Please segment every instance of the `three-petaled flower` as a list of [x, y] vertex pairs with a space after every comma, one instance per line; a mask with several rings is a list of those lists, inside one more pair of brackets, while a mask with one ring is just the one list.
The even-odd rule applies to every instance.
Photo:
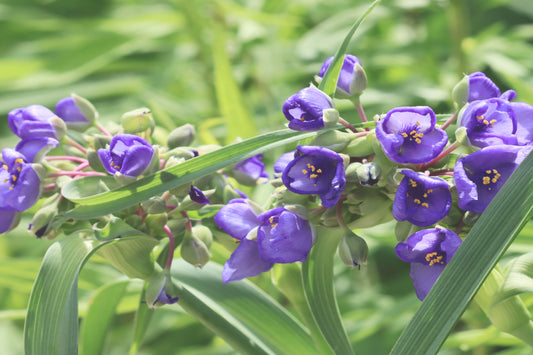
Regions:
[[430, 161], [434, 158], [441, 152], [448, 141], [447, 132], [435, 127], [436, 121], [436, 117], [432, 109], [426, 106], [416, 106], [414, 107], [400, 107], [390, 110], [376, 125], [376, 136], [382, 146], [384, 151], [388, 158], [397, 163], [425, 163]]
[[236, 240], [239, 245], [224, 265], [222, 276], [224, 283], [254, 276], [271, 269], [274, 263], [290, 263], [298, 261], [305, 261], [314, 241], [314, 233], [308, 220], [289, 209], [281, 207], [261, 213], [246, 200], [242, 199], [234, 199], [220, 209], [214, 218], [217, 225]]
[[136, 177], [140, 175], [150, 166], [154, 153], [154, 148], [145, 140], [139, 136], [128, 134], [119, 134], [112, 138], [108, 149], [99, 149], [97, 153], [106, 171], [110, 174], [115, 175], [119, 173], [128, 177]]
[[63, 137], [66, 132], [66, 127], [64, 122], [46, 107], [39, 105], [31, 105], [27, 107], [15, 109], [9, 112], [8, 117], [8, 124], [14, 134], [23, 139], [29, 139], [41, 137], [47, 137], [59, 140]]
[[324, 207], [329, 208], [333, 207], [340, 198], [346, 184], [346, 180], [342, 156], [324, 147], [312, 146], [298, 146], [295, 154], [295, 158], [287, 164], [282, 174], [282, 180], [287, 189], [298, 194], [318, 194]]
[[459, 198], [458, 205], [461, 209], [475, 212], [482, 213], [516, 168], [529, 153], [533, 149], [533, 145], [524, 147], [505, 145], [496, 145], [494, 146], [486, 147], [478, 151], [459, 159], [456, 163], [454, 169], [454, 178]]
[[269, 179], [269, 174], [265, 170], [265, 166], [262, 160], [262, 153], [244, 160], [234, 165], [232, 169], [231, 174], [236, 180], [242, 184], [249, 186], [253, 186], [259, 183], [265, 182]]
[[481, 100], [498, 97], [500, 94], [500, 90], [493, 81], [489, 78], [482, 72], [475, 72], [468, 75], [468, 97], [467, 102], [471, 102], [477, 100]]
[[433, 225], [446, 216], [451, 207], [452, 199], [448, 184], [445, 180], [435, 177], [431, 177], [409, 170], [403, 170], [402, 172], [405, 176], [398, 187], [393, 204], [393, 215], [396, 220], [401, 221], [406, 220], [415, 225], [423, 227]]
[[[55, 109], [56, 115], [61, 118], [69, 129], [71, 129], [82, 132], [92, 125], [96, 115], [96, 111], [90, 102], [74, 94], [72, 96], [66, 97], [57, 102]], [[82, 109], [86, 110], [85, 114]]]
[[478, 147], [484, 147], [492, 145], [505, 144], [515, 145], [518, 144], [516, 133], [517, 127], [516, 115], [510, 102], [499, 98], [490, 98], [492, 99], [474, 101], [468, 104], [460, 116], [458, 124], [466, 130], [466, 134], [471, 144]]
[[462, 241], [454, 232], [446, 229], [438, 228], [434, 228], [419, 231], [413, 234], [404, 242], [400, 242], [395, 248], [395, 252], [400, 259], [411, 264], [410, 276], [413, 280], [413, 282], [418, 299], [422, 301], [427, 295], [440, 275], [455, 253]]
[[[342, 67], [338, 77], [335, 95], [340, 98], [349, 98], [355, 95], [360, 95], [362, 91], [366, 88], [366, 76], [363, 71], [361, 62], [356, 56], [348, 54], [344, 56]], [[318, 77], [323, 78], [326, 72], [334, 58], [335, 57], [329, 57], [323, 64], [319, 72]], [[356, 75], [359, 70], [360, 75]]]
[[330, 97], [320, 90], [314, 87], [308, 87], [301, 90], [297, 93], [289, 97], [285, 102], [282, 109], [285, 116], [289, 121], [288, 128], [299, 131], [312, 131], [319, 130], [325, 127], [324, 116], [324, 110], [332, 109], [334, 106]]

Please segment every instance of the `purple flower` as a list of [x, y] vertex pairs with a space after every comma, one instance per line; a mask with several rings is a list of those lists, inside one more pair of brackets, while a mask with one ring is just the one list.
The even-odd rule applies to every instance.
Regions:
[[314, 233], [308, 220], [283, 207], [279, 207], [260, 214], [258, 218], [261, 224], [257, 233], [257, 238], [260, 256], [265, 262], [285, 263], [289, 263], [306, 260], [314, 241]]
[[28, 162], [39, 162], [51, 149], [55, 148], [59, 145], [59, 141], [53, 138], [47, 137], [37, 137], [35, 138], [30, 138], [22, 139], [17, 145], [15, 150], [19, 152], [25, 156]]
[[506, 144], [517, 145], [517, 138], [516, 134], [517, 128], [516, 115], [510, 102], [497, 98], [491, 98], [491, 99], [475, 101], [468, 104], [460, 117], [459, 126], [465, 127], [468, 138], [471, 144], [478, 147], [483, 147], [500, 144]]
[[51, 111], [46, 107], [39, 105], [32, 105], [25, 108], [20, 108], [10, 111], [8, 115], [8, 124], [13, 133], [22, 139], [44, 137], [55, 138], [53, 139], [59, 140], [63, 137], [66, 131], [65, 123]]
[[414, 107], [401, 107], [395, 108], [389, 111], [384, 118], [377, 122], [376, 129], [376, 135], [384, 150], [388, 158], [397, 163], [425, 163], [430, 161], [434, 158], [442, 151], [448, 140], [446, 132], [440, 129], [435, 127], [436, 121], [436, 117], [432, 109], [426, 106], [416, 106]]
[[454, 168], [454, 178], [459, 198], [458, 205], [461, 209], [475, 212], [482, 213], [516, 168], [529, 153], [533, 149], [533, 145], [524, 147], [504, 145], [496, 145], [485, 148], [459, 159]]
[[[356, 76], [355, 73], [358, 66], [362, 67], [360, 60], [354, 55], [346, 54], [344, 58], [340, 73], [338, 78], [337, 83], [336, 93], [344, 97], [350, 97], [356, 92], [352, 92], [352, 84]], [[335, 57], [329, 57], [323, 64], [318, 75], [322, 79], [330, 65], [334, 58]]]
[[[82, 132], [92, 125], [92, 120], [87, 117], [82, 111], [78, 105], [76, 101], [74, 96], [64, 98], [57, 103], [55, 107], [55, 111], [56, 115], [60, 117], [66, 124], [69, 129], [71, 129]], [[91, 104], [87, 101], [77, 96], [79, 104], [84, 102], [87, 108], [92, 108], [92, 111], [95, 111]]]
[[408, 170], [401, 171], [405, 176], [402, 180], [397, 190], [393, 204], [393, 215], [396, 220], [401, 221], [406, 220], [415, 225], [423, 227], [432, 225], [444, 218], [450, 209], [452, 201], [448, 183], [441, 178], [431, 177]]
[[191, 199], [193, 201], [200, 204], [209, 204], [210, 202], [208, 198], [205, 195], [198, 187], [191, 185], [190, 188], [189, 192], [189, 196]]
[[411, 267], [410, 276], [413, 280], [413, 282], [418, 299], [422, 301], [427, 295], [442, 272], [453, 256], [462, 241], [454, 232], [446, 229], [436, 228], [419, 231], [413, 234], [404, 242], [400, 242], [395, 249], [396, 254], [401, 260], [411, 263]]
[[232, 237], [238, 240], [243, 240], [251, 230], [259, 226], [260, 224], [256, 213], [248, 202], [243, 199], [234, 199], [220, 209], [214, 217], [214, 220], [217, 225]]
[[16, 211], [12, 209], [8, 208], [0, 208], [0, 233], [2, 233], [6, 232], [10, 230], [16, 226], [18, 222], [18, 216], [20, 214]]
[[148, 142], [139, 136], [128, 134], [119, 134], [112, 138], [109, 149], [99, 149], [97, 153], [106, 171], [114, 176], [117, 172], [123, 175], [131, 177], [136, 177], [142, 174], [149, 166], [154, 154], [154, 149]]
[[468, 98], [467, 102], [471, 102], [477, 100], [483, 100], [491, 98], [497, 98], [500, 94], [500, 90], [484, 73], [480, 72], [476, 72], [468, 75]]
[[275, 174], [281, 174], [285, 169], [288, 164], [294, 159], [296, 151], [293, 151], [282, 154], [278, 160], [274, 163], [273, 168]]
[[517, 140], [518, 145], [527, 145], [533, 142], [533, 106], [526, 103], [518, 102], [513, 102], [511, 106], [515, 115], [517, 126], [516, 134]]
[[228, 260], [224, 265], [222, 275], [223, 283], [225, 284], [231, 281], [235, 281], [254, 276], [271, 269], [274, 263], [270, 262], [266, 262], [261, 258], [257, 241], [244, 238]]
[[269, 174], [265, 170], [265, 166], [262, 160], [262, 154], [259, 154], [238, 163], [233, 166], [231, 175], [241, 184], [249, 186], [253, 186], [257, 184], [265, 181], [269, 179]]
[[173, 297], [167, 293], [164, 287], [163, 287], [160, 292], [156, 299], [156, 303], [165, 304], [172, 304], [176, 303], [179, 299], [179, 296]]
[[333, 207], [339, 199], [344, 189], [346, 181], [343, 160], [340, 155], [326, 148], [315, 146], [298, 146], [293, 160], [289, 162], [282, 174], [282, 180], [287, 189], [298, 194], [318, 194], [324, 207], [329, 208]]
[[325, 124], [323, 114], [323, 110], [330, 109], [334, 107], [332, 100], [324, 93], [318, 89], [313, 87], [308, 87], [301, 90], [297, 93], [289, 97], [284, 104], [282, 109], [285, 116], [289, 121], [288, 128], [299, 131], [312, 131], [319, 130], [325, 127]]
[[[40, 193], [40, 178], [35, 169], [33, 164], [29, 163], [21, 153], [13, 149], [7, 148], [2, 150], [3, 161], [0, 161], [0, 209], [17, 211], [21, 212], [29, 208], [34, 205], [38, 198]], [[9, 216], [5, 216], [7, 219]]]

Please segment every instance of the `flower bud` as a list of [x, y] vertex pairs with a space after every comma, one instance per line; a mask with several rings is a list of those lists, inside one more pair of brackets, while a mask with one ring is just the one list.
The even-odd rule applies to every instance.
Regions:
[[161, 214], [166, 212], [166, 203], [164, 199], [158, 196], [156, 196], [142, 202], [141, 205], [142, 209], [148, 214]]
[[351, 157], [360, 158], [364, 158], [373, 155], [374, 151], [372, 145], [372, 141], [375, 137], [372, 133], [363, 137], [359, 137], [351, 140], [345, 149], [344, 153]]
[[327, 108], [329, 109], [324, 109], [322, 113], [323, 115], [323, 120], [326, 128], [327, 127], [333, 127], [339, 122], [340, 118], [339, 112], [334, 108]]
[[70, 97], [66, 97], [58, 102], [55, 107], [55, 112], [65, 123], [68, 129], [83, 132], [92, 125], [97, 118], [98, 114], [94, 106], [86, 99], [73, 93]]
[[196, 132], [194, 126], [190, 124], [186, 124], [172, 130], [169, 135], [167, 139], [167, 146], [171, 149], [178, 147], [187, 146], [191, 144], [195, 137]]
[[379, 180], [381, 173], [381, 168], [376, 164], [372, 162], [360, 165], [356, 170], [356, 173], [358, 177], [359, 183], [362, 185], [375, 185]]
[[348, 133], [337, 131], [339, 130], [333, 130], [322, 133], [318, 135], [311, 141], [309, 145], [320, 146], [329, 149], [338, 153], [344, 150], [348, 145], [350, 141], [352, 135]]
[[453, 100], [457, 107], [463, 107], [468, 101], [469, 84], [469, 80], [468, 76], [465, 75], [462, 80], [458, 82], [452, 91], [452, 96]]
[[204, 243], [208, 250], [211, 246], [213, 241], [213, 236], [211, 231], [210, 228], [200, 224], [196, 224], [198, 225], [193, 226], [191, 231], [194, 237], [198, 238], [198, 239]]
[[144, 224], [149, 229], [150, 235], [159, 238], [165, 238], [166, 234], [163, 228], [166, 224], [168, 220], [168, 215], [165, 213], [158, 214], [150, 214], [145, 217]]
[[121, 125], [123, 128], [125, 133], [134, 134], [145, 132], [150, 136], [155, 127], [155, 123], [150, 109], [143, 107], [123, 114], [121, 118]]
[[38, 238], [47, 237], [55, 237], [57, 233], [53, 233], [51, 223], [54, 217], [57, 215], [58, 211], [59, 194], [56, 193], [45, 200], [38, 211], [34, 215], [32, 221], [29, 226], [29, 231], [33, 234]]
[[158, 274], [150, 281], [148, 286], [145, 292], [145, 299], [147, 304], [149, 308], [155, 308], [161, 306], [165, 304], [173, 304], [177, 302], [179, 298], [178, 296], [172, 296], [175, 292], [175, 288], [172, 282], [171, 276], [166, 269]]
[[202, 268], [209, 260], [211, 256], [205, 243], [193, 234], [187, 232], [181, 244], [181, 255], [183, 259], [192, 265], [196, 267]]
[[344, 233], [341, 241], [338, 248], [339, 255], [341, 259], [346, 265], [351, 266], [358, 266], [360, 270], [360, 264], [366, 264], [368, 253], [368, 246], [364, 239], [355, 234], [351, 230], [346, 229]]
[[[197, 210], [203, 207], [207, 202], [208, 204], [210, 200], [214, 195], [215, 189], [208, 190], [204, 191], [201, 191], [193, 186], [189, 187], [189, 193], [183, 200], [178, 207], [178, 211], [188, 211]], [[195, 191], [192, 193], [193, 198], [191, 198], [191, 191]], [[199, 190], [203, 197], [198, 194]], [[203, 202], [197, 202], [199, 201], [205, 201]]]
[[[334, 96], [341, 99], [354, 99], [360, 96], [363, 91], [367, 86], [367, 78], [364, 69], [362, 68], [360, 60], [355, 56], [349, 54], [344, 56], [343, 63], [340, 71]], [[316, 80], [321, 81], [327, 70], [335, 57], [330, 57], [324, 62]]]

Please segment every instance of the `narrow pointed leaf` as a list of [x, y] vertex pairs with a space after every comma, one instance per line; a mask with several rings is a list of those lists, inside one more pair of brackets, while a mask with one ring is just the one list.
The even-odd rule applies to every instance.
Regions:
[[307, 261], [302, 264], [302, 275], [305, 292], [308, 303], [316, 323], [326, 340], [336, 354], [354, 354], [341, 318], [333, 286], [333, 264], [336, 251], [342, 235], [338, 230], [334, 232], [317, 227], [317, 241], [308, 257]]
[[223, 285], [221, 276], [222, 266], [211, 262], [201, 269], [194, 268], [182, 260], [174, 260], [172, 275], [179, 283], [177, 284], [179, 300], [178, 304], [216, 334], [222, 338], [240, 354], [318, 354], [310, 335], [295, 318], [267, 294], [247, 280], [233, 282]]

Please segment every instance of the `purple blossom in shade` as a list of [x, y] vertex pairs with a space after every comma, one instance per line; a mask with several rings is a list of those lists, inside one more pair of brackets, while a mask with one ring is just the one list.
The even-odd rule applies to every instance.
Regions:
[[281, 174], [285, 169], [288, 164], [294, 159], [296, 151], [293, 151], [282, 154], [278, 160], [274, 163], [273, 168], [275, 174]]
[[458, 194], [458, 206], [464, 210], [482, 213], [513, 172], [533, 148], [533, 146], [525, 146], [525, 147], [505, 145], [497, 145], [484, 148], [457, 160], [454, 169], [454, 179]]
[[153, 304], [157, 303], [166, 304], [172, 304], [176, 303], [179, 299], [179, 296], [173, 297], [166, 292], [165, 287], [163, 287], [160, 292], [155, 301], [157, 301]]
[[460, 245], [462, 241], [454, 232], [446, 229], [436, 228], [432, 228], [419, 231], [410, 236], [405, 242], [401, 242], [396, 246], [395, 251], [398, 257], [403, 261], [411, 263], [410, 277], [412, 278], [416, 293], [419, 300], [423, 301], [444, 269], [451, 259]]
[[233, 199], [220, 209], [214, 217], [216, 225], [237, 240], [241, 240], [245, 239], [249, 232], [260, 225], [257, 215], [247, 201], [243, 199]]
[[285, 102], [282, 109], [285, 116], [289, 121], [288, 128], [299, 131], [312, 131], [319, 130], [325, 127], [323, 115], [323, 110], [330, 109], [334, 107], [333, 103], [329, 96], [318, 89], [313, 87], [308, 87], [301, 90], [297, 93], [289, 97]]
[[[337, 90], [339, 90], [348, 97], [352, 96], [351, 89], [351, 85], [354, 78], [354, 73], [356, 68], [356, 64], [362, 66], [361, 62], [357, 57], [353, 55], [347, 54], [344, 58], [340, 73], [337, 82]], [[335, 57], [329, 57], [323, 64], [318, 75], [322, 79], [326, 72], [334, 58]]]
[[17, 218], [19, 213], [16, 211], [12, 209], [7, 208], [0, 208], [0, 233], [4, 233], [10, 230], [17, 224], [18, 218]]
[[402, 172], [405, 176], [400, 183], [394, 199], [392, 212], [395, 219], [399, 221], [408, 221], [413, 224], [421, 227], [433, 225], [445, 217], [451, 207], [452, 200], [447, 181], [440, 178], [431, 177], [409, 170], [403, 170]]
[[209, 204], [210, 202], [208, 198], [205, 195], [198, 187], [191, 185], [190, 188], [189, 192], [189, 196], [191, 199], [193, 201], [200, 204]]
[[477, 100], [483, 100], [491, 98], [497, 98], [500, 94], [500, 90], [484, 73], [480, 72], [476, 72], [468, 75], [469, 83], [468, 97], [467, 102], [471, 102]]
[[432, 109], [426, 106], [416, 106], [414, 107], [400, 107], [392, 109], [386, 114], [384, 118], [377, 122], [376, 129], [376, 136], [382, 146], [384, 151], [388, 158], [397, 163], [425, 163], [430, 161], [438, 155], [443, 149], [448, 141], [447, 132], [435, 127], [436, 121], [436, 117]]
[[231, 175], [239, 182], [244, 185], [253, 186], [264, 181], [268, 180], [269, 174], [265, 170], [265, 166], [262, 160], [263, 155], [259, 154], [238, 163], [233, 166]]
[[298, 261], [302, 262], [306, 260], [313, 244], [314, 238], [313, 230], [308, 220], [283, 207], [279, 207], [261, 214], [257, 217], [261, 223], [257, 233], [257, 239], [260, 256], [265, 262], [284, 263], [290, 263]]
[[282, 174], [282, 180], [287, 189], [298, 194], [318, 194], [324, 207], [329, 208], [333, 207], [340, 198], [345, 186], [346, 180], [342, 156], [326, 148], [315, 146], [298, 146], [295, 154], [295, 158], [288, 164]]
[[17, 211], [21, 212], [29, 208], [35, 204], [40, 194], [40, 178], [38, 174], [35, 170], [33, 164], [29, 163], [21, 153], [11, 148], [7, 148], [2, 150], [3, 161], [0, 161], [0, 209]]
[[533, 106], [526, 103], [518, 102], [513, 102], [511, 106], [515, 114], [517, 125], [516, 136], [518, 145], [527, 145], [533, 143]]
[[47, 137], [38, 137], [34, 138], [30, 138], [22, 139], [17, 145], [15, 149], [19, 152], [23, 154], [28, 162], [37, 162], [41, 160], [51, 149], [55, 148], [59, 145], [59, 141], [53, 138]]
[[263, 261], [258, 248], [258, 243], [257, 241], [244, 238], [241, 240], [239, 245], [224, 265], [222, 275], [223, 283], [225, 284], [231, 281], [235, 281], [254, 276], [271, 269], [274, 263]]
[[475, 101], [468, 104], [460, 117], [459, 126], [466, 127], [466, 133], [471, 144], [478, 147], [484, 147], [492, 145], [505, 144], [516, 145], [518, 141], [516, 136], [517, 126], [516, 115], [510, 102], [497, 98]]
[[67, 97], [62, 99], [57, 103], [55, 107], [55, 111], [56, 115], [62, 119], [66, 124], [68, 128], [80, 131], [84, 131], [84, 130], [92, 125], [92, 123], [79, 108], [76, 103], [73, 97]]
[[135, 177], [139, 176], [149, 167], [154, 154], [154, 149], [148, 142], [139, 136], [128, 134], [120, 134], [112, 137], [110, 144], [109, 149], [99, 149], [97, 153], [105, 169], [108, 173], [113, 175], [119, 173], [126, 176]]
[[10, 111], [8, 115], [8, 124], [13, 133], [22, 139], [42, 137], [47, 137], [59, 140], [63, 137], [66, 131], [66, 127], [62, 120], [46, 107], [39, 105], [32, 105], [25, 108], [20, 108]]

